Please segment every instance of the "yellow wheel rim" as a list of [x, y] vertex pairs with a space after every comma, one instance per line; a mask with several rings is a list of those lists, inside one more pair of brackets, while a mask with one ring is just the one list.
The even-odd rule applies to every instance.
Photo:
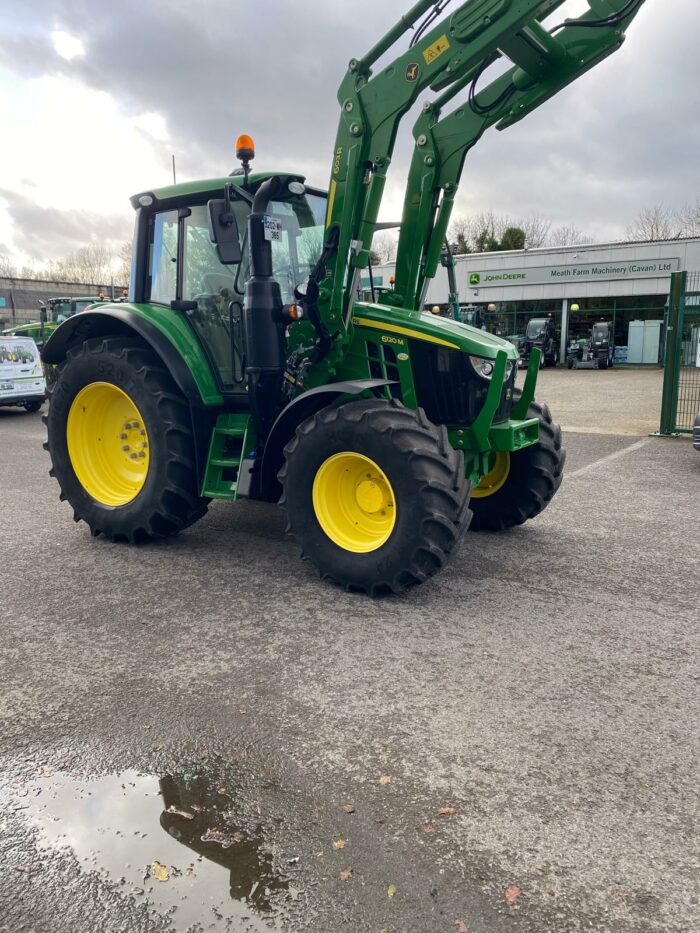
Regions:
[[148, 437], [143, 418], [131, 398], [119, 388], [109, 383], [97, 382], [85, 386], [74, 399], [69, 412], [67, 424], [67, 447], [72, 466], [81, 485], [92, 498], [103, 505], [116, 507], [125, 505], [134, 500], [141, 490], [146, 480], [149, 466], [149, 452]]
[[472, 489], [472, 498], [484, 498], [492, 495], [499, 491], [505, 484], [508, 478], [510, 470], [510, 452], [496, 452], [493, 465], [490, 471], [484, 475], [477, 486]]
[[368, 553], [381, 547], [391, 536], [396, 520], [396, 508], [394, 492], [388, 478], [375, 462], [363, 455], [352, 452], [343, 452], [330, 457], [320, 467], [314, 480], [312, 496], [315, 515], [325, 534], [339, 547], [355, 553]]

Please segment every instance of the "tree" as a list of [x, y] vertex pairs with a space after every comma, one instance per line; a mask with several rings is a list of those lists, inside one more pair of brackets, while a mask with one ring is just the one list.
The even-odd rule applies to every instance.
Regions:
[[453, 218], [448, 231], [448, 238], [451, 244], [454, 244], [454, 250], [458, 255], [462, 255], [472, 252], [470, 243], [471, 229], [469, 220], [463, 216], [457, 216]]
[[51, 274], [57, 279], [69, 282], [78, 282], [88, 284], [103, 284], [111, 280], [112, 274], [112, 253], [105, 244], [92, 243], [87, 246], [81, 248], [62, 259], [50, 263]]
[[121, 242], [117, 250], [114, 259], [113, 275], [114, 281], [122, 285], [126, 285], [130, 282], [131, 266], [132, 244], [129, 240]]
[[682, 235], [682, 223], [672, 210], [662, 204], [657, 204], [650, 207], [643, 208], [639, 213], [633, 223], [627, 227], [626, 233], [629, 240], [638, 241], [663, 240], [675, 239]]
[[511, 226], [505, 229], [502, 236], [498, 247], [501, 251], [512, 250], [521, 250], [525, 248], [526, 238], [525, 232], [521, 227]]
[[580, 245], [585, 245], [593, 243], [593, 239], [585, 234], [574, 224], [570, 224], [554, 228], [549, 235], [546, 245], [557, 248], [562, 247]]
[[[522, 249], [526, 247], [535, 248], [544, 246], [552, 223], [536, 211], [522, 218], [514, 218], [507, 215], [499, 215], [492, 211], [483, 211], [470, 217], [458, 216], [453, 219], [449, 233], [450, 240], [455, 243], [459, 254], [474, 252], [488, 252], [503, 249]], [[518, 235], [513, 239], [513, 230], [519, 230], [522, 235]]]
[[687, 203], [678, 211], [678, 218], [683, 236], [700, 236], [700, 198], [697, 198], [694, 204]]
[[10, 258], [6, 255], [0, 253], [0, 277], [15, 278], [17, 275], [17, 268]]
[[518, 225], [522, 228], [525, 234], [525, 247], [534, 249], [546, 246], [552, 224], [551, 220], [544, 217], [538, 212], [533, 212], [521, 220]]
[[496, 238], [492, 230], [487, 227], [483, 227], [477, 235], [475, 241], [476, 252], [482, 253], [498, 251], [500, 247], [499, 242]]
[[[395, 261], [397, 250], [397, 243], [395, 238], [389, 234], [384, 233], [374, 236], [371, 254], [379, 259], [377, 264], [386, 264]], [[375, 259], [372, 259], [373, 264]]]

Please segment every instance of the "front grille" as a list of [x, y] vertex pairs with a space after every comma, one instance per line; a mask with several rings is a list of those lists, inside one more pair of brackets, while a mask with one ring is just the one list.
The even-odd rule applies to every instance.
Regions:
[[[465, 353], [423, 341], [409, 340], [413, 377], [419, 406], [424, 409], [429, 419], [435, 423], [453, 426], [472, 424], [482, 409], [488, 390], [489, 383], [475, 373]], [[494, 424], [508, 420], [512, 406], [512, 395], [516, 374], [515, 368], [504, 385], [498, 410], [494, 418]]]

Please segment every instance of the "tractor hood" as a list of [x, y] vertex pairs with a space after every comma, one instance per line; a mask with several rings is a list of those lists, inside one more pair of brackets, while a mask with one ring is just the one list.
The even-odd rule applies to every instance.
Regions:
[[358, 303], [353, 306], [353, 324], [375, 328], [413, 338], [450, 347], [472, 355], [494, 360], [499, 351], [505, 351], [509, 360], [515, 360], [519, 357], [516, 348], [508, 341], [466, 324], [426, 313], [370, 303]]

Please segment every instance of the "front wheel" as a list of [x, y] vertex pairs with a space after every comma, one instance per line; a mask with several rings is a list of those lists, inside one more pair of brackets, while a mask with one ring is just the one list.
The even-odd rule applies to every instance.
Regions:
[[451, 447], [445, 428], [432, 424], [421, 410], [409, 410], [396, 401], [364, 399], [322, 410], [301, 424], [285, 450], [285, 463], [279, 475], [284, 491], [282, 502], [287, 511], [289, 532], [302, 548], [302, 556], [315, 564], [323, 579], [334, 581], [350, 591], [362, 591], [374, 596], [403, 590], [438, 573], [452, 558], [470, 523], [469, 497], [470, 483], [464, 476], [463, 455]]
[[472, 530], [503, 530], [521, 524], [542, 512], [553, 498], [561, 485], [566, 455], [559, 426], [554, 424], [547, 406], [533, 402], [528, 411], [527, 418], [539, 418], [539, 442], [514, 453], [498, 452], [494, 453], [491, 471], [472, 490], [471, 508], [473, 512]]
[[50, 396], [47, 445], [52, 461], [51, 475], [58, 480], [62, 500], [67, 500], [73, 508], [75, 521], [85, 521], [95, 537], [101, 533], [115, 541], [137, 542], [169, 536], [192, 524], [206, 513], [208, 500], [199, 497], [193, 430], [189, 407], [156, 354], [134, 339], [116, 338], [92, 339], [71, 350], [59, 369], [58, 380]]

